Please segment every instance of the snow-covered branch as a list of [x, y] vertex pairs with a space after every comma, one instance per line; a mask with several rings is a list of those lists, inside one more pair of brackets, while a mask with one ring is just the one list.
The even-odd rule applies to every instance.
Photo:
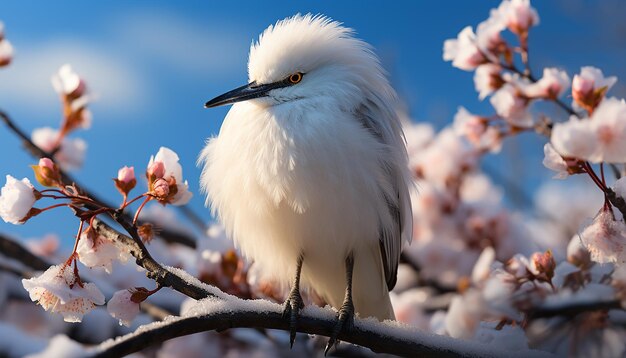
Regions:
[[[142, 327], [134, 333], [107, 341], [89, 351], [88, 355], [95, 357], [121, 356], [135, 352], [154, 344], [177, 337], [205, 331], [222, 331], [234, 328], [258, 328], [275, 329], [289, 331], [289, 322], [282, 317], [282, 306], [263, 300], [241, 300], [233, 297], [226, 300], [211, 299], [200, 301], [188, 311], [188, 317], [172, 317], [167, 320]], [[374, 352], [391, 354], [407, 357], [497, 357], [505, 355], [511, 357], [552, 356], [546, 353], [536, 351], [504, 352], [482, 344], [427, 333], [397, 322], [379, 322], [374, 319], [356, 319], [354, 330], [348, 333], [344, 332], [339, 335], [340, 340], [369, 348]], [[298, 322], [298, 332], [325, 336], [329, 336], [336, 322], [335, 311], [328, 308], [309, 306], [303, 310]]]

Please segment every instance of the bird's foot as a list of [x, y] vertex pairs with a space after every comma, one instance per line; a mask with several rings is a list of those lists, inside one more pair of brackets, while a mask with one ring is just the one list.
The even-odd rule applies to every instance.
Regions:
[[290, 331], [290, 347], [293, 347], [296, 335], [296, 327], [300, 310], [304, 307], [304, 303], [299, 291], [299, 289], [292, 289], [288, 297], [284, 303], [284, 306], [282, 315], [284, 319], [289, 319]]
[[351, 300], [344, 302], [339, 310], [337, 318], [337, 322], [334, 327], [329, 340], [324, 351], [324, 355], [327, 355], [328, 351], [338, 342], [337, 338], [341, 332], [349, 332], [353, 330], [354, 326], [354, 308], [353, 304]]

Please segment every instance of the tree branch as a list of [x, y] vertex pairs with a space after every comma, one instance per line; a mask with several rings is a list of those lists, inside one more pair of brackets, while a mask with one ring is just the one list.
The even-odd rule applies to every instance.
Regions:
[[[41, 158], [46, 157], [56, 162], [52, 153], [48, 153], [40, 148], [30, 139], [28, 135], [17, 126], [6, 112], [0, 110], [0, 118], [10, 130], [22, 140], [26, 148], [34, 157]], [[180, 232], [169, 230], [166, 228], [159, 228], [159, 236], [171, 243], [177, 243], [194, 248], [196, 247], [196, 240], [190, 236]], [[107, 202], [93, 193], [85, 189], [85, 187], [77, 183], [75, 179], [59, 168], [62, 181], [66, 185], [75, 185], [79, 191], [103, 206], [112, 208], [117, 207]], [[193, 222], [197, 225], [199, 225], [198, 221], [202, 221], [189, 209], [181, 211]], [[131, 217], [126, 218], [130, 220]]]
[[[289, 331], [289, 321], [282, 318], [282, 306], [261, 300], [249, 301], [230, 299], [225, 301], [209, 300], [199, 316], [177, 318], [145, 326], [136, 332], [104, 342], [89, 352], [94, 357], [122, 356], [136, 352], [153, 344], [177, 337], [205, 331], [222, 331], [233, 328], [262, 328]], [[343, 341], [366, 347], [377, 353], [385, 353], [408, 357], [496, 357], [500, 356], [517, 357], [528, 356], [529, 352], [505, 352], [496, 350], [491, 347], [470, 341], [454, 339], [450, 337], [434, 335], [397, 323], [382, 323], [372, 319], [356, 319], [354, 329], [348, 333], [341, 333], [338, 338]], [[307, 305], [302, 311], [298, 321], [298, 332], [326, 336], [330, 335], [336, 323], [335, 311]], [[532, 351], [533, 356], [540, 356], [540, 352]]]
[[155, 281], [162, 286], [171, 288], [182, 293], [187, 296], [196, 299], [200, 299], [214, 296], [218, 296], [217, 289], [211, 291], [211, 286], [204, 284], [196, 280], [192, 283], [189, 277], [182, 277], [180, 274], [165, 268], [153, 259], [137, 234], [136, 228], [121, 216], [113, 214], [113, 219], [117, 221], [120, 225], [132, 235], [130, 237], [120, 233], [98, 218], [94, 219], [92, 227], [100, 234], [120, 244], [130, 251], [131, 255], [136, 258], [136, 263], [148, 271], [147, 276]]
[[38, 256], [31, 253], [31, 252], [15, 241], [1, 234], [0, 235], [0, 253], [7, 257], [15, 259], [26, 265], [34, 270], [39, 271], [44, 271], [52, 265]]
[[606, 301], [578, 302], [570, 304], [566, 304], [557, 306], [538, 306], [531, 311], [529, 315], [529, 319], [546, 318], [557, 316], [573, 317], [582, 313], [603, 310], [620, 309], [622, 308], [620, 300], [608, 300]]

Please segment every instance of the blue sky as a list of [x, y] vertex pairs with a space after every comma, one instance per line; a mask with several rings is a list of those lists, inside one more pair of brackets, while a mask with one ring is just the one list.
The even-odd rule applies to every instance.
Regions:
[[[94, 118], [92, 129], [74, 134], [88, 140], [87, 164], [74, 175], [89, 188], [113, 201], [119, 198], [111, 180], [122, 165], [134, 165], [140, 174], [150, 158], [162, 146], [168, 146], [180, 154], [185, 175], [195, 196], [190, 205], [208, 220], [210, 216], [203, 207], [204, 199], [198, 192], [199, 169], [194, 164], [206, 138], [217, 133], [228, 108], [203, 109], [204, 101], [246, 82], [247, 53], [250, 43], [272, 22], [297, 13], [321, 13], [343, 22], [376, 48], [394, 84], [415, 120], [431, 122], [439, 128], [451, 121], [457, 107], [461, 105], [476, 113], [492, 114], [490, 106], [479, 101], [473, 88], [472, 75], [454, 68], [442, 61], [442, 42], [454, 36], [465, 26], [479, 24], [500, 1], [458, 1], [441, 2], [413, 1], [388, 2], [384, 7], [374, 1], [326, 2], [259, 1], [253, 2], [159, 1], [107, 2], [64, 1], [60, 2], [7, 1], [0, 2], [0, 21], [4, 21], [6, 35], [16, 49], [14, 64], [0, 71], [0, 108], [11, 114], [21, 127], [28, 131], [41, 126], [58, 126], [60, 106], [48, 79], [63, 63], [70, 63], [84, 77], [98, 100], [91, 108]], [[622, 20], [625, 10], [619, 0], [599, 1], [559, 0], [533, 2], [541, 17], [541, 25], [532, 30], [530, 42], [532, 66], [537, 74], [544, 66], [559, 66], [574, 75], [584, 65], [596, 65], [609, 74], [622, 78], [626, 48]], [[551, 176], [542, 166], [542, 140], [531, 134], [506, 144], [503, 155], [489, 158], [484, 166], [487, 171], [518, 180], [518, 184], [528, 193]], [[66, 211], [42, 215], [21, 228], [0, 222], [0, 231], [24, 238], [37, 237], [49, 231], [57, 233], [64, 241], [70, 241], [77, 226]], [[16, 177], [32, 176], [28, 165], [34, 162], [20, 147], [20, 143], [4, 129], [0, 127], [0, 174], [10, 174]], [[612, 94], [623, 97], [626, 90], [619, 82]], [[546, 111], [557, 119], [564, 118], [562, 113], [547, 106]], [[513, 207], [522, 203], [513, 196], [509, 201]]]

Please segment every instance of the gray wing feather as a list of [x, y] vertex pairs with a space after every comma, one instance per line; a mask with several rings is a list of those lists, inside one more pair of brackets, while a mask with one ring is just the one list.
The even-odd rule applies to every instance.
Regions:
[[412, 182], [408, 167], [405, 143], [400, 121], [395, 111], [386, 104], [386, 102], [372, 94], [373, 99], [368, 100], [356, 110], [356, 116], [364, 127], [385, 146], [388, 152], [381, 158], [384, 176], [381, 180], [383, 186], [388, 188], [381, 188], [385, 194], [385, 199], [392, 224], [380, 229], [380, 248], [386, 282], [389, 290], [393, 289], [397, 280], [397, 273], [402, 246], [402, 239], [407, 240], [410, 244], [412, 232], [412, 210], [410, 201], [409, 188]]

